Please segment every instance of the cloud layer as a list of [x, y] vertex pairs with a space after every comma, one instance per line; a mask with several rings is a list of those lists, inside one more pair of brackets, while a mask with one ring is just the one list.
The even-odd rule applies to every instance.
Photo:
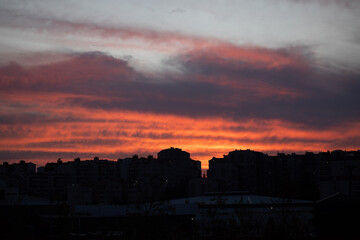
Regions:
[[359, 5], [353, 1], [262, 1], [254, 2], [230, 1], [226, 4], [207, 4], [184, 2], [184, 6], [170, 2], [158, 4], [156, 0], [151, 8], [141, 1], [135, 6], [125, 2], [118, 8], [116, 2], [101, 7], [95, 2], [66, 2], [66, 9], [53, 2], [37, 2], [27, 5], [16, 0], [0, 5], [0, 130], [0, 161], [24, 159], [32, 159], [40, 163], [47, 158], [70, 158], [96, 155], [113, 159], [134, 154], [147, 155], [171, 146], [180, 147], [191, 153], [193, 158], [202, 160], [205, 168], [211, 156], [220, 156], [236, 148], [248, 148], [269, 153], [286, 152], [320, 151], [338, 149], [358, 149], [360, 145], [360, 98], [359, 31], [351, 26], [357, 26]]
[[357, 148], [360, 144], [359, 111], [353, 103], [360, 102], [358, 93], [360, 89], [358, 76], [348, 73], [322, 72], [311, 67], [312, 60], [302, 48], [273, 50], [260, 48], [238, 47], [227, 51], [226, 46], [212, 49], [201, 49], [176, 56], [169, 63], [182, 70], [178, 73], [150, 74], [135, 71], [125, 60], [118, 59], [99, 52], [73, 54], [64, 61], [31, 67], [24, 67], [16, 63], [10, 63], [0, 69], [1, 102], [0, 144], [3, 151], [22, 151], [69, 152], [98, 152], [110, 157], [119, 152], [122, 157], [136, 153], [154, 154], [160, 149], [172, 146], [182, 147], [193, 154], [195, 158], [205, 159], [240, 147], [270, 152], [283, 151], [325, 150], [337, 148]]

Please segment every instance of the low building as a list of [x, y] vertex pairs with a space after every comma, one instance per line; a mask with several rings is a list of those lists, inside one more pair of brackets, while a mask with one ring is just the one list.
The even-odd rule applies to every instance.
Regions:
[[[107, 219], [126, 219], [130, 220], [135, 217], [140, 222], [146, 219], [159, 219], [160, 217], [168, 219], [181, 218], [187, 219], [187, 224], [192, 224], [198, 232], [197, 234], [203, 238], [221, 236], [225, 238], [234, 236], [248, 238], [270, 236], [278, 236], [285, 233], [287, 238], [315, 236], [313, 225], [313, 211], [314, 203], [309, 201], [285, 199], [238, 193], [212, 193], [202, 196], [178, 199], [166, 201], [124, 205], [92, 205], [74, 206], [74, 212], [75, 216], [79, 217], [84, 224], [89, 224], [93, 221], [97, 222], [101, 219], [108, 221]], [[141, 230], [141, 225], [137, 227]]]

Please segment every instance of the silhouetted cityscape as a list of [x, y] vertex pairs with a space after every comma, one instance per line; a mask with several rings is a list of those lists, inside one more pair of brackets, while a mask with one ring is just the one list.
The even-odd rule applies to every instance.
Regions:
[[[273, 156], [250, 150], [235, 150], [220, 158], [211, 158], [207, 174], [202, 174], [201, 162], [192, 160], [189, 153], [177, 148], [171, 148], [159, 151], [156, 158], [150, 155], [146, 157], [133, 156], [128, 158], [111, 161], [95, 157], [91, 160], [76, 158], [72, 161], [64, 162], [59, 158], [56, 163], [49, 163], [36, 169], [36, 165], [30, 162], [9, 163], [5, 161], [0, 167], [0, 188], [1, 224], [6, 230], [2, 232], [2, 239], [14, 239], [25, 236], [31, 239], [86, 239], [185, 239], [215, 239], [222, 237], [229, 239], [287, 239], [291, 238], [310, 239], [322, 239], [330, 236], [353, 237], [356, 229], [349, 215], [359, 214], [360, 186], [360, 151], [337, 151], [314, 153], [308, 152], [302, 155], [279, 153]], [[173, 230], [180, 234], [174, 236]], [[16, 231], [21, 227], [23, 231]]]

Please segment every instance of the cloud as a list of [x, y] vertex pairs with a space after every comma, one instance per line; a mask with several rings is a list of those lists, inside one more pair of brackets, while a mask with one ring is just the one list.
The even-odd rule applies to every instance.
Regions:
[[0, 108], [0, 148], [6, 156], [14, 159], [16, 151], [23, 151], [21, 157], [28, 151], [34, 152], [28, 156], [43, 156], [41, 152], [53, 152], [51, 156], [62, 157], [61, 153], [81, 153], [85, 155], [90, 152], [108, 156], [125, 157], [136, 153], [153, 154], [162, 149], [172, 146], [181, 147], [192, 153], [195, 159], [207, 160], [214, 156], [220, 156], [236, 148], [249, 148], [264, 152], [307, 150], [314, 151], [341, 148], [356, 148], [360, 145], [359, 132], [360, 113], [354, 104], [359, 101], [360, 80], [356, 73], [323, 71], [313, 66], [314, 59], [307, 48], [273, 49], [247, 47], [226, 46], [208, 49], [203, 48], [175, 56], [166, 64], [172, 64], [182, 70], [176, 73], [147, 73], [135, 71], [125, 60], [118, 59], [99, 52], [71, 54], [62, 61], [30, 67], [25, 67], [14, 62], [0, 68], [1, 103]]
[[360, 99], [356, 93], [360, 90], [359, 75], [351, 72], [337, 72], [323, 71], [318, 69], [308, 49], [297, 48], [296, 51], [260, 49], [245, 49], [248, 53], [244, 57], [233, 49], [230, 53], [230, 57], [226, 55], [227, 51], [203, 51], [189, 54], [177, 59], [184, 70], [195, 78], [221, 86], [225, 86], [227, 90], [231, 89], [236, 91], [227, 92], [223, 98], [224, 102], [231, 96], [233, 118], [250, 116], [262, 119], [281, 119], [316, 127], [326, 126], [346, 121], [355, 121], [360, 117], [359, 113], [352, 104]]
[[[67, 107], [78, 107], [111, 111], [123, 110], [193, 117], [210, 117], [223, 116], [236, 120], [249, 118], [270, 119], [280, 119], [310, 127], [324, 127], [350, 121], [359, 121], [360, 111], [353, 107], [353, 103], [360, 101], [357, 93], [360, 89], [359, 76], [351, 72], [335, 73], [319, 70], [311, 65], [313, 60], [307, 49], [288, 50], [284, 49], [276, 50], [243, 47], [231, 48], [224, 46], [209, 50], [203, 49], [175, 57], [169, 64], [174, 64], [182, 69], [181, 73], [171, 74], [155, 75], [138, 72], [129, 66], [126, 61], [114, 58], [98, 52], [74, 55], [70, 60], [28, 68], [12, 63], [0, 69], [0, 85], [4, 94], [14, 92], [7, 97], [14, 98], [6, 106], [13, 111], [4, 111], [2, 121], [7, 122], [22, 119], [39, 121], [43, 119], [51, 121], [69, 121], [73, 118], [64, 119], [61, 115], [47, 117], [44, 112], [45, 106], [36, 101], [32, 105], [20, 100], [28, 94], [33, 98], [47, 98], [50, 105], [59, 103]], [[21, 107], [14, 105], [15, 103], [25, 105]]]
[[177, 8], [175, 9], [174, 9], [170, 12], [173, 13], [183, 13], [187, 11], [181, 8]]
[[[17, 29], [30, 31], [46, 36], [51, 37], [55, 36], [59, 37], [63, 40], [72, 35], [73, 40], [72, 44], [76, 44], [76, 40], [80, 44], [87, 43], [86, 46], [93, 44], [113, 46], [126, 46], [128, 48], [148, 48], [145, 46], [150, 46], [155, 49], [162, 51], [171, 51], [172, 48], [178, 49], [184, 46], [187, 47], [210, 45], [217, 42], [221, 42], [221, 40], [214, 38], [207, 38], [182, 34], [176, 32], [166, 31], [161, 31], [157, 30], [131, 26], [127, 26], [123, 24], [118, 24], [114, 26], [103, 24], [98, 24], [90, 22], [78, 21], [77, 22], [64, 19], [59, 19], [47, 17], [16, 11], [9, 9], [0, 9], [0, 26], [10, 29]], [[117, 42], [108, 42], [107, 39], [115, 39]], [[141, 44], [135, 43], [134, 40], [141, 41]], [[121, 43], [128, 43], [125, 45], [121, 45]]]
[[[349, 1], [320, 1], [308, 9], [309, 1], [299, 1], [281, 6], [270, 2], [264, 2], [265, 13], [250, 3], [241, 8], [219, 4], [214, 12], [200, 4], [183, 14], [174, 6], [154, 6], [157, 10], [150, 13], [142, 12], [144, 17], [140, 19], [130, 11], [113, 18], [104, 12], [80, 13], [76, 3], [69, 13], [56, 10], [52, 15], [51, 4], [40, 4], [39, 8], [25, 7], [15, 2], [0, 9], [0, 30], [4, 36], [0, 43], [1, 58], [0, 77], [0, 153], [4, 159], [59, 157], [73, 158], [79, 155], [92, 157], [92, 153], [113, 159], [139, 154], [145, 156], [171, 146], [180, 147], [205, 162], [213, 156], [220, 156], [236, 148], [242, 148], [275, 153], [279, 151], [316, 151], [340, 148], [353, 149], [360, 147], [359, 136], [360, 112], [357, 106], [360, 101], [360, 79], [355, 45], [358, 41], [357, 32], [348, 26], [356, 26], [355, 2]], [[333, 18], [333, 9], [337, 12], [337, 22], [327, 21]], [[156, 63], [154, 68], [147, 68], [145, 63]], [[232, 10], [242, 14], [229, 15]], [[79, 12], [79, 15], [71, 16], [70, 12]], [[343, 9], [339, 4], [353, 9]]]
[[92, 52], [73, 56], [73, 57], [67, 60], [50, 64], [26, 68], [16, 63], [10, 63], [6, 66], [0, 68], [0, 84], [3, 90], [31, 90], [46, 91], [69, 92], [75, 92], [81, 95], [81, 92], [92, 91], [91, 85], [100, 85], [101, 87], [102, 82], [108, 82], [117, 78], [130, 81], [133, 73], [132, 69], [128, 66], [126, 62], [97, 52]]
[[309, 55], [310, 51], [305, 47], [297, 47], [278, 49], [271, 49], [252, 46], [238, 46], [228, 43], [219, 43], [219, 44], [212, 46], [194, 49], [182, 57], [186, 60], [192, 60], [201, 59], [214, 67], [223, 68], [239, 68], [262, 69], [280, 69], [287, 68], [306, 69], [309, 63], [303, 60], [310, 60], [304, 58], [311, 56], [304, 56], [306, 52]]
[[326, 6], [327, 5], [334, 4], [348, 8], [356, 7], [358, 2], [355, 0], [314, 0], [292, 0], [293, 2], [300, 3], [304, 3], [309, 4], [307, 3], [312, 3], [316, 2]]
[[100, 157], [100, 159], [106, 158], [111, 160], [115, 160], [119, 158], [118, 156], [126, 156], [126, 153], [117, 152], [115, 153], [103, 153], [103, 155], [99, 156], [98, 153], [92, 152], [83, 153], [81, 152], [64, 152], [58, 151], [60, 152], [48, 151], [0, 151], [0, 161], [5, 161], [16, 162], [22, 159], [33, 162], [38, 166], [42, 166], [46, 164], [44, 163], [51, 162], [55, 162], [59, 158], [69, 161], [73, 160], [74, 158], [79, 157], [83, 160], [86, 159], [92, 159], [96, 156]]

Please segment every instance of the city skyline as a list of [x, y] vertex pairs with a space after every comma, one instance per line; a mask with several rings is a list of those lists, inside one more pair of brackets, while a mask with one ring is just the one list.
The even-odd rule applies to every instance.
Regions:
[[[309, 151], [301, 152], [293, 152], [289, 153], [283, 152], [279, 152], [271, 154], [265, 153], [267, 152], [256, 151], [252, 149], [233, 149], [218, 156], [213, 156], [206, 160], [202, 160], [196, 159], [192, 157], [192, 153], [180, 148], [172, 146], [168, 148], [156, 151], [154, 154], [142, 155], [138, 153], [134, 153], [130, 155], [122, 157], [111, 156], [109, 157], [99, 156], [98, 154], [88, 153], [84, 153], [76, 155], [69, 155], [73, 153], [52, 153], [55, 157], [49, 158], [49, 153], [39, 153], [42, 154], [38, 159], [27, 159], [29, 158], [20, 159], [15, 157], [14, 159], [2, 160], [0, 164], [15, 164], [26, 163], [35, 164], [36, 168], [43, 167], [47, 164], [52, 164], [61, 162], [68, 163], [76, 161], [87, 161], [102, 160], [110, 162], [116, 162], [124, 160], [143, 159], [153, 160], [157, 160], [157, 156], [159, 152], [171, 150], [180, 151], [190, 155], [189, 156], [192, 161], [200, 162], [200, 166], [203, 174], [208, 170], [209, 170], [209, 163], [213, 160], [224, 158], [229, 154], [233, 152], [248, 152], [260, 154], [269, 157], [287, 157], [302, 156], [319, 155], [324, 154], [326, 155], [340, 153], [353, 154], [357, 155], [360, 151], [360, 149], [349, 151], [341, 149], [337, 149], [332, 151], [325, 151], [313, 152]], [[61, 155], [65, 157], [57, 157], [56, 154]]]
[[235, 149], [249, 149], [270, 154], [312, 151], [355, 150], [360, 149], [360, 47], [359, 42], [360, 2], [335, 0], [331, 1], [282, 0], [260, 1], [182, 1], [107, 1], [100, 3], [96, 1], [0, 1], [0, 161], [37, 160], [37, 164], [50, 160], [98, 157], [112, 159], [129, 157], [135, 154], [142, 156], [155, 155], [158, 150], [175, 146], [191, 153], [192, 159], [200, 160], [205, 168], [212, 157], [219, 157]]
[[[234, 150], [218, 158], [209, 159], [209, 169], [201, 169], [201, 162], [191, 159], [191, 153], [173, 147], [158, 151], [156, 156], [150, 155], [146, 157], [135, 155], [131, 157], [111, 161], [97, 157], [90, 159], [82, 159], [78, 157], [70, 161], [59, 159], [55, 162], [47, 162], [45, 166], [37, 166], [33, 163], [24, 161], [0, 164], [0, 174], [2, 186], [17, 187], [21, 193], [48, 199], [66, 200], [72, 202], [72, 192], [81, 195], [81, 186], [94, 189], [87, 194], [87, 202], [102, 203], [115, 201], [123, 203], [142, 201], [160, 200], [203, 195], [207, 193], [244, 193], [268, 196], [283, 197], [315, 201], [340, 193], [350, 196], [359, 196], [360, 191], [359, 178], [360, 171], [359, 164], [360, 150], [354, 151], [344, 151], [340, 150], [329, 152], [297, 154], [288, 154], [278, 153], [275, 157], [263, 153], [250, 150]], [[75, 201], [83, 202], [84, 196]], [[99, 191], [105, 190], [104, 194], [98, 195]]]

